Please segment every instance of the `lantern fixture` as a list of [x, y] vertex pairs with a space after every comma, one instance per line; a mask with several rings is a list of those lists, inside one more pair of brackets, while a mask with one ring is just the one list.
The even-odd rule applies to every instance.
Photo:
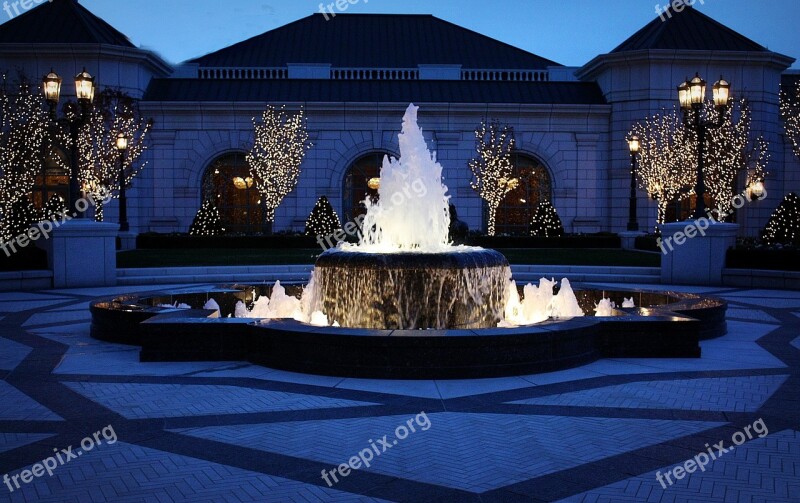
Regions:
[[121, 132], [117, 135], [116, 142], [116, 147], [119, 151], [123, 151], [127, 150], [128, 146], [128, 139], [126, 135], [122, 132]]
[[727, 106], [729, 101], [730, 95], [730, 83], [726, 82], [720, 75], [720, 79], [713, 85], [713, 98], [715, 106], [719, 109]]
[[640, 138], [636, 135], [632, 135], [628, 140], [628, 144], [630, 153], [634, 155], [639, 153], [640, 149]]
[[42, 88], [46, 101], [53, 106], [59, 102], [62, 82], [62, 78], [51, 69], [51, 72], [44, 77], [42, 83]]
[[88, 73], [84, 67], [82, 72], [75, 76], [76, 94], [79, 101], [88, 102], [92, 102], [94, 97], [95, 89], [95, 78]]

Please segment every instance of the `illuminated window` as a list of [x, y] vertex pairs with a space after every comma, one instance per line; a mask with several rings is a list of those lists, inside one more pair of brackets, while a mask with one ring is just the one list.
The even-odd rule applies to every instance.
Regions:
[[61, 197], [65, 201], [69, 201], [69, 162], [64, 152], [59, 149], [54, 149], [46, 159], [43, 172], [36, 176], [35, 182], [30, 198], [33, 205], [38, 209], [42, 209], [48, 200], [55, 196]]
[[496, 234], [528, 235], [530, 230], [530, 222], [539, 201], [546, 200], [552, 201], [552, 187], [550, 175], [544, 165], [534, 158], [521, 154], [512, 154], [511, 161], [513, 166], [512, 177], [519, 180], [518, 186], [506, 195], [498, 208], [496, 218]]
[[219, 210], [222, 222], [227, 232], [240, 233], [258, 233], [264, 231], [266, 223], [260, 197], [249, 171], [249, 167], [244, 153], [234, 153], [221, 156], [211, 163], [204, 175], [202, 189], [203, 200], [213, 197]]
[[372, 199], [377, 199], [378, 195], [378, 191], [374, 188], [370, 188], [370, 180], [377, 179], [380, 175], [380, 170], [386, 153], [377, 152], [372, 153], [360, 158], [352, 164], [350, 168], [346, 172], [343, 185], [343, 218], [346, 220], [351, 220], [367, 212], [363, 203], [369, 194]]

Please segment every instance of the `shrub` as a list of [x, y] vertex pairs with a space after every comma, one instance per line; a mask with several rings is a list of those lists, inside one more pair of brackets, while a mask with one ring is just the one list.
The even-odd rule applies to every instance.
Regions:
[[545, 200], [538, 204], [531, 221], [531, 235], [537, 237], [562, 237], [564, 234], [564, 229], [560, 218], [556, 210], [550, 202]]
[[189, 230], [189, 234], [193, 236], [215, 236], [223, 233], [225, 230], [222, 224], [220, 214], [216, 205], [212, 199], [206, 199], [198, 211], [193, 221]]
[[800, 197], [796, 194], [792, 192], [787, 195], [771, 216], [766, 226], [761, 233], [761, 238], [764, 243], [769, 244], [787, 244], [800, 245]]
[[308, 217], [306, 221], [305, 230], [305, 235], [314, 237], [319, 236], [332, 236], [336, 231], [341, 230], [340, 219], [326, 196], [322, 196], [318, 200]]

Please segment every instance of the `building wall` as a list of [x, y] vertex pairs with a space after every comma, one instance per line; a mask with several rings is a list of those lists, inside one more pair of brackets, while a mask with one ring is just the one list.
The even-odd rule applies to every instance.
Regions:
[[[482, 202], [469, 185], [471, 174], [467, 163], [475, 156], [474, 131], [484, 117], [495, 118], [514, 127], [518, 152], [538, 158], [550, 171], [554, 192], [554, 202], [568, 230], [587, 233], [606, 229], [602, 198], [605, 191], [607, 164], [604, 146], [607, 141], [608, 107], [506, 105], [495, 108], [433, 104], [420, 104], [419, 120], [430, 149], [436, 151], [449, 192], [461, 218], [473, 229], [482, 229]], [[186, 231], [201, 203], [201, 181], [204, 171], [218, 156], [235, 151], [247, 152], [253, 142], [251, 118], [260, 115], [264, 104], [222, 103], [151, 103], [143, 103], [143, 113], [154, 118], [153, 138], [155, 142], [146, 155], [149, 165], [136, 183], [139, 211], [133, 221], [137, 231]], [[301, 230], [318, 197], [326, 194], [339, 214], [343, 214], [343, 181], [347, 169], [362, 156], [376, 152], [398, 153], [397, 139], [405, 104], [344, 104], [305, 105], [312, 148], [308, 152], [297, 187], [277, 210], [274, 230]], [[290, 112], [299, 108], [290, 104], [286, 107]]]

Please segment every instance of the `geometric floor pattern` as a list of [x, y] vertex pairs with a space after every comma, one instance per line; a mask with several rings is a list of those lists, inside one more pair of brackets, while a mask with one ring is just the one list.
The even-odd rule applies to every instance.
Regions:
[[719, 411], [755, 412], [787, 380], [788, 375], [708, 378], [643, 382], [625, 384], [547, 396], [512, 402], [516, 404], [607, 407], [626, 408], [646, 408]]
[[[0, 294], [0, 475], [19, 476], [56, 452], [81, 448], [81, 442], [111, 425], [119, 441], [98, 446], [17, 488], [0, 483], [0, 501], [28, 502], [407, 501], [529, 502], [546, 501], [595, 502], [798, 501], [800, 482], [800, 292], [738, 289], [707, 289], [735, 304], [728, 314], [728, 335], [702, 343], [701, 359], [610, 359], [563, 371], [495, 379], [436, 381], [388, 381], [294, 374], [236, 362], [140, 363], [137, 348], [94, 341], [89, 335], [87, 302], [100, 296], [133, 291], [134, 287]], [[704, 467], [665, 487], [656, 478], [722, 441], [727, 444], [760, 420], [770, 433], [753, 437]], [[329, 485], [320, 475], [373, 447], [380, 452], [370, 463]]]

